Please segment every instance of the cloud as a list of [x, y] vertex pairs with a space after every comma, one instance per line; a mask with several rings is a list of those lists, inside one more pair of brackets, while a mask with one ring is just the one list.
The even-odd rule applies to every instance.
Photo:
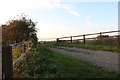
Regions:
[[72, 10], [69, 10], [69, 13], [75, 15], [76, 16], [80, 16], [80, 14]]
[[65, 1], [61, 0], [2, 0], [0, 4], [0, 9], [1, 11], [8, 10], [11, 12], [12, 11], [21, 10], [36, 9], [47, 9], [52, 10], [57, 8], [61, 8], [67, 10], [69, 13], [75, 15], [76, 16], [80, 15], [75, 11], [73, 10], [73, 6], [65, 4], [60, 3]]
[[61, 4], [61, 2], [64, 2], [61, 0], [47, 0], [48, 2], [46, 6], [44, 3], [44, 6], [43, 4], [44, 8], [53, 9], [58, 8], [62, 8], [66, 10], [71, 14], [76, 16], [80, 16], [81, 15], [72, 9], [73, 7], [73, 6]]
[[101, 31], [103, 31], [110, 30], [108, 31], [113, 30], [117, 29], [118, 25], [119, 24], [113, 23], [115, 24], [111, 23], [102, 23], [94, 21], [91, 19], [91, 16], [85, 16], [85, 25], [87, 28], [91, 28], [95, 30], [96, 32], [98, 30], [99, 32], [98, 28], [101, 28], [100, 32]]
[[62, 0], [65, 2], [118, 2], [120, 0]]

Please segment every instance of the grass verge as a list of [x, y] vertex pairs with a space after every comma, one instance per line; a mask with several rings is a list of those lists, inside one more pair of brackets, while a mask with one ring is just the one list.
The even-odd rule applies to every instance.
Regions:
[[109, 46], [97, 45], [86, 43], [87, 44], [81, 43], [57, 43], [53, 45], [56, 46], [63, 46], [68, 47], [81, 48], [88, 49], [97, 50], [110, 51], [116, 52], [120, 52], [120, 49], [116, 46], [117, 47], [113, 46]]
[[100, 68], [101, 67], [94, 66], [92, 65], [77, 59], [67, 55], [60, 54], [56, 52], [52, 51], [47, 47], [45, 46], [37, 45], [37, 49], [36, 46], [35, 46], [34, 50], [29, 53], [23, 60], [14, 70], [14, 77], [19, 78], [117, 78], [119, 74], [112, 72], [105, 71]]

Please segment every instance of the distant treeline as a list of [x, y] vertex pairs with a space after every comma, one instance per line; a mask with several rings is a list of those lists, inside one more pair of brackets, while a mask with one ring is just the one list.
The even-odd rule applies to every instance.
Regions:
[[36, 23], [34, 22], [30, 19], [26, 18], [26, 16], [21, 15], [19, 19], [16, 19], [8, 21], [7, 23], [0, 26], [1, 28], [2, 26], [2, 42], [5, 43], [7, 42], [16, 43], [24, 41], [33, 40], [33, 41], [37, 41], [38, 37], [37, 39], [37, 33], [36, 35], [37, 30], [35, 26], [36, 26]]

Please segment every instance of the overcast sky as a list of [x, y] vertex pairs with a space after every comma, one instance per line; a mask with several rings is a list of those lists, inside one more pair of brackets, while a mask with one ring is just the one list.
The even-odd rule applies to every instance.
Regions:
[[0, 24], [5, 24], [8, 20], [12, 19], [18, 15], [19, 15], [22, 13], [23, 13], [34, 20], [32, 21], [38, 22], [36, 27], [40, 30], [38, 32], [37, 34], [39, 39], [42, 40], [53, 40], [50, 38], [55, 38], [67, 36], [71, 36], [83, 34], [88, 33], [92, 33], [96, 32], [105, 31], [117, 30], [118, 28], [118, 0], [2, 0], [0, 3], [0, 11], [1, 9], [0, 16]]

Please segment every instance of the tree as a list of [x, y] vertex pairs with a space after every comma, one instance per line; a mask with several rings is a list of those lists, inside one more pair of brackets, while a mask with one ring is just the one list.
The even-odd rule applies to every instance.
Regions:
[[8, 23], [4, 25], [0, 26], [2, 27], [2, 33], [3, 37], [2, 35], [2, 41], [5, 42], [9, 41], [9, 39], [12, 43], [25, 41], [30, 40], [32, 39], [37, 40], [37, 33], [36, 35], [37, 31], [37, 28], [35, 27], [36, 25], [37, 24], [30, 19], [27, 19], [26, 16], [20, 15], [22, 16], [18, 19], [8, 21]]

